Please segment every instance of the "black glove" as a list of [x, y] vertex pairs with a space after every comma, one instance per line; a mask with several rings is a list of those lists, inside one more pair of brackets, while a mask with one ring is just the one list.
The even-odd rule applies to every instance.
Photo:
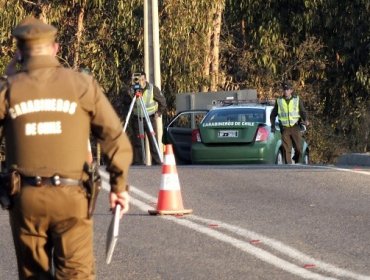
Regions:
[[275, 127], [271, 127], [271, 133], [275, 133], [276, 129]]

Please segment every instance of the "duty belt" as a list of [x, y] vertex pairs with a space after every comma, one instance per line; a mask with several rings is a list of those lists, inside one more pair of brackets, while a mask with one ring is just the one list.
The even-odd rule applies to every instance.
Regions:
[[55, 175], [51, 177], [46, 177], [36, 176], [32, 177], [22, 176], [22, 182], [27, 185], [35, 186], [50, 185], [57, 186], [61, 185], [68, 186], [78, 186], [82, 185], [82, 181], [80, 180], [60, 177], [59, 175]]

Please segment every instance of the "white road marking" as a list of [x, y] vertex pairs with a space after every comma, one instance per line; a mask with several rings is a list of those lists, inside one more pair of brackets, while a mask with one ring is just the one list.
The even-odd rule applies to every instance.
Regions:
[[327, 166], [317, 165], [313, 165], [295, 164], [298, 165], [301, 167], [306, 168], [324, 169], [330, 169], [340, 171], [355, 173], [360, 174], [366, 175], [370, 175], [370, 171], [364, 170], [359, 170], [361, 167], [362, 166], [350, 168], [342, 168], [334, 166]]
[[188, 217], [191, 219], [206, 224], [216, 224], [220, 227], [240, 236], [245, 237], [252, 240], [259, 240], [264, 244], [297, 261], [303, 264], [314, 264], [316, 268], [333, 274], [337, 276], [350, 278], [355, 279], [370, 279], [370, 276], [360, 275], [347, 270], [342, 269], [335, 266], [315, 259], [301, 252], [294, 248], [284, 244], [279, 241], [251, 231], [219, 221], [203, 218], [193, 215]]
[[[185, 219], [181, 219], [171, 216], [161, 216], [161, 218], [169, 220], [203, 234], [223, 242], [231, 245], [257, 258], [278, 268], [305, 279], [336, 279], [334, 278], [330, 278], [310, 271], [302, 267], [296, 265], [277, 257], [270, 253], [252, 245], [247, 242], [231, 237], [225, 234], [201, 225], [195, 223], [189, 220]], [[150, 206], [136, 199], [132, 198], [134, 205], [144, 211], [147, 211]]]
[[360, 174], [366, 175], [370, 175], [370, 171], [361, 170], [353, 169], [342, 168], [329, 166], [319, 166], [322, 168], [328, 169], [332, 169], [340, 171], [355, 173]]
[[[296, 265], [278, 257], [269, 252], [252, 245], [249, 242], [237, 239], [203, 225], [191, 221], [194, 221], [208, 225], [211, 224], [216, 224], [221, 228], [240, 236], [246, 238], [253, 240], [260, 240], [265, 245], [295, 260], [297, 263], [304, 264], [310, 263], [315, 265], [315, 269], [333, 274], [339, 277], [344, 277], [357, 280], [370, 280], [370, 276], [358, 274], [315, 259], [281, 242], [257, 233], [220, 221], [204, 218], [194, 215], [190, 215], [182, 220], [172, 216], [160, 216], [163, 218], [192, 229], [213, 238], [229, 244], [263, 261], [281, 269], [305, 279], [337, 279], [325, 276], [309, 271], [301, 266]], [[156, 203], [157, 199], [133, 186], [129, 190], [136, 195], [152, 203]], [[139, 200], [132, 197], [130, 202], [140, 209], [145, 212], [153, 207]], [[103, 189], [110, 191], [108, 175], [104, 170], [101, 174], [103, 178]]]

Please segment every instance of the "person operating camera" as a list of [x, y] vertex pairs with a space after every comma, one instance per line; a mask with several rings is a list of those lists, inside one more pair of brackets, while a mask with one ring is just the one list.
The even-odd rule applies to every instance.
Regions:
[[[147, 81], [145, 72], [140, 72], [140, 75], [134, 77], [133, 84], [139, 83], [140, 87], [138, 90], [142, 93], [142, 99], [149, 117], [154, 132], [157, 133], [156, 117], [161, 115], [165, 112], [167, 105], [166, 100], [161, 91], [158, 87]], [[152, 159], [152, 165], [161, 165], [161, 158], [158, 153], [156, 147], [155, 143], [152, 137], [151, 138], [150, 130], [144, 118], [144, 114], [140, 106], [133, 106], [133, 117], [131, 121], [133, 133], [133, 140], [134, 152], [133, 165], [141, 165], [145, 164], [143, 161], [143, 154], [141, 143], [142, 138], [146, 135], [140, 135], [139, 122], [142, 122], [143, 124], [144, 131], [147, 136], [149, 143], [150, 151]], [[130, 93], [132, 98], [135, 93], [135, 84]]]

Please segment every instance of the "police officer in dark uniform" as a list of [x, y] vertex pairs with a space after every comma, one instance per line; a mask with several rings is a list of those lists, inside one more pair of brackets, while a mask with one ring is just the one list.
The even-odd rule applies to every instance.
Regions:
[[110, 207], [114, 208], [119, 203], [122, 207], [121, 216], [128, 211], [129, 199], [126, 181], [132, 158], [132, 149], [128, 139], [122, 128], [121, 122], [99, 85], [91, 76], [62, 67], [56, 58], [58, 46], [55, 42], [56, 28], [32, 17], [27, 17], [14, 29], [12, 34], [16, 39], [21, 62], [19, 71], [8, 71], [10, 75], [0, 88], [0, 123], [3, 127], [6, 141], [6, 165], [9, 170], [16, 170], [20, 176], [20, 189], [13, 197], [13, 204], [10, 210], [10, 221], [16, 252], [20, 279], [51, 279], [51, 257], [55, 267], [55, 279], [95, 279], [93, 248], [93, 220], [88, 218], [88, 203], [87, 194], [81, 182], [86, 179], [86, 173], [82, 170], [88, 156], [87, 142], [91, 131], [98, 139], [107, 158], [107, 170], [110, 174]]
[[[141, 71], [139, 81], [142, 91], [142, 99], [144, 103], [147, 112], [154, 132], [157, 133], [156, 117], [161, 115], [165, 112], [166, 108], [166, 100], [161, 91], [158, 87], [146, 81], [146, 73]], [[161, 161], [160, 157], [156, 149], [155, 143], [152, 138], [149, 128], [146, 122], [143, 118], [144, 115], [139, 106], [134, 106], [133, 111], [132, 125], [134, 136], [133, 147], [134, 145], [134, 154], [133, 165], [140, 165], [144, 164], [143, 159], [142, 152], [141, 140], [144, 135], [141, 135], [139, 127], [139, 118], [143, 119], [143, 127], [149, 141], [150, 152], [152, 159], [152, 165], [160, 165]]]
[[270, 116], [271, 126], [271, 132], [275, 132], [275, 120], [278, 115], [281, 132], [283, 145], [284, 158], [285, 164], [292, 164], [292, 149], [294, 146], [295, 156], [295, 162], [302, 162], [302, 146], [303, 142], [302, 135], [300, 128], [300, 123], [308, 125], [307, 114], [302, 102], [298, 95], [293, 94], [292, 82], [283, 82], [282, 86], [284, 92], [283, 96], [278, 98], [272, 111]]

